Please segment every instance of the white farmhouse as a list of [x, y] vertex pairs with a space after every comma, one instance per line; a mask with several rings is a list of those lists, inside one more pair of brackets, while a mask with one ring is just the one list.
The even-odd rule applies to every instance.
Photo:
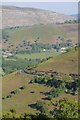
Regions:
[[47, 51], [45, 50], [47, 49], [43, 49], [43, 52]]
[[62, 47], [62, 49], [61, 47], [59, 51], [62, 53], [66, 52], [67, 47], [66, 49], [66, 47]]

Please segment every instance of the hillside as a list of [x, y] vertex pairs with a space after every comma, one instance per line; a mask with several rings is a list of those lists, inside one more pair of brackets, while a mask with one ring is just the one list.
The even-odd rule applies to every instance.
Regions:
[[40, 70], [44, 71], [48, 71], [51, 70], [55, 71], [69, 74], [70, 73], [78, 73], [78, 51], [75, 51], [74, 49], [72, 50], [71, 51], [60, 55], [54, 58], [55, 59], [52, 58], [49, 60], [43, 63], [39, 64], [37, 68], [35, 69], [38, 71], [42, 71]]
[[[27, 75], [23, 74], [18, 73], [20, 72], [15, 72], [13, 73], [12, 73], [3, 77], [3, 85], [2, 89], [3, 93], [2, 95], [3, 97], [9, 95], [11, 91], [16, 90], [18, 90], [18, 92], [10, 98], [3, 100], [2, 104], [3, 106], [3, 112], [9, 111], [12, 108], [16, 109], [16, 112], [19, 113], [23, 113], [27, 111], [29, 113], [34, 113], [39, 111], [35, 111], [37, 110], [32, 108], [28, 105], [34, 104], [36, 101], [41, 99], [45, 97], [46, 99], [46, 96], [40, 93], [41, 91], [46, 92], [50, 90], [52, 88], [43, 85], [35, 84], [31, 85], [33, 84], [29, 84], [29, 83], [32, 78], [33, 77], [26, 74]], [[19, 89], [21, 86], [25, 86], [25, 89], [21, 91], [19, 91]], [[31, 93], [31, 91], [34, 91], [34, 93]], [[49, 103], [49, 101], [45, 101], [48, 103]]]
[[[41, 101], [45, 103], [47, 110], [52, 111], [54, 107], [53, 103], [54, 103], [59, 100], [64, 98], [64, 96], [67, 98], [74, 100], [74, 99], [77, 100], [77, 96], [76, 96], [69, 94], [63, 93], [58, 97], [56, 99], [56, 97], [51, 100], [47, 99], [49, 91], [53, 90], [52, 89], [52, 87], [44, 85], [45, 84], [40, 84], [36, 83], [30, 84], [30, 82], [33, 78], [33, 76], [26, 74], [18, 72], [14, 72], [10, 74], [3, 77], [3, 82], [2, 91], [3, 91], [2, 95], [4, 99], [2, 101], [2, 108], [3, 106], [2, 110], [3, 114], [10, 110], [10, 109], [14, 109], [18, 114], [21, 113], [21, 114], [24, 113], [30, 113], [34, 114], [39, 112], [39, 110], [35, 109], [35, 104], [37, 101]], [[25, 89], [21, 89], [22, 86]]]
[[[76, 18], [62, 14], [46, 10], [31, 8], [21, 8], [10, 6], [11, 7], [5, 6], [3, 6], [2, 9], [2, 14], [3, 24], [2, 24], [4, 29], [4, 27], [22, 26], [30, 26], [36, 24], [41, 24], [56, 23], [62, 23], [66, 20], [72, 20]], [[0, 7], [0, 11], [1, 13], [1, 9]]]
[[[36, 25], [27, 27], [11, 28], [3, 29], [3, 39], [2, 41], [3, 45], [3, 49], [7, 49], [14, 50], [18, 49], [15, 47], [17, 47], [21, 50], [23, 49], [24, 50], [29, 46], [24, 46], [24, 40], [25, 42], [25, 43], [30, 42], [30, 43], [34, 43], [37, 40], [38, 43], [52, 44], [56, 44], [58, 41], [60, 44], [61, 40], [57, 38], [59, 37], [59, 36], [65, 40], [63, 41], [70, 40], [68, 39], [72, 40], [72, 43], [75, 44], [77, 43], [78, 39], [78, 28], [77, 28], [78, 26], [73, 24], [69, 25], [60, 25], [49, 24], [45, 25]], [[23, 47], [20, 47], [21, 46]]]

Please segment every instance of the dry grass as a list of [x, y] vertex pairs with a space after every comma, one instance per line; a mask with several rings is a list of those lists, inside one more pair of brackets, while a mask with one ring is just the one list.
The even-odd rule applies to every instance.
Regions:
[[71, 52], [65, 53], [60, 55], [45, 62], [38, 65], [39, 66], [35, 69], [39, 71], [40, 70], [49, 71], [47, 70], [52, 70], [60, 72], [66, 73], [70, 74], [68, 73], [78, 73], [78, 51], [75, 52], [74, 48]]
[[[25, 89], [14, 95], [10, 98], [8, 98], [2, 101], [2, 105], [3, 109], [2, 108], [3, 113], [9, 111], [11, 109], [15, 109], [17, 113], [24, 113], [24, 112], [36, 114], [34, 113], [38, 112], [37, 110], [30, 107], [29, 106], [29, 105], [34, 104], [35, 104], [37, 100], [40, 100], [45, 101], [46, 105], [49, 110], [53, 109], [55, 107], [51, 104], [54, 102], [58, 101], [58, 100], [63, 98], [66, 97], [74, 100], [76, 99], [77, 101], [77, 96], [74, 96], [67, 94], [64, 93], [57, 98], [52, 99], [52, 102], [48, 100], [44, 100], [41, 98], [45, 98], [48, 96], [46, 96], [42, 93], [49, 92], [51, 89], [51, 87], [49, 87], [39, 84], [33, 83], [35, 84], [29, 84], [29, 82], [32, 78], [33, 77], [28, 75], [22, 74], [19, 73], [19, 72], [16, 72], [12, 73], [3, 77], [2, 83], [3, 87], [2, 86], [3, 94], [1, 95], [5, 96], [10, 94], [9, 93], [13, 90], [17, 89], [21, 86], [25, 85], [26, 89]], [[34, 91], [34, 93], [31, 93], [31, 91]]]
[[[13, 98], [8, 98], [4, 100], [3, 101], [3, 111], [7, 111], [11, 109], [12, 108], [16, 110], [17, 112], [21, 113], [28, 112], [33, 113], [37, 112], [36, 109], [33, 109], [28, 106], [28, 105], [33, 104], [35, 104], [37, 100], [42, 100], [40, 99], [47, 97], [39, 92], [46, 92], [50, 90], [52, 88], [43, 85], [37, 84], [31, 84], [27, 83], [31, 80], [32, 77], [24, 74], [20, 74], [16, 72], [17, 73], [13, 73], [4, 77], [3, 80], [3, 96], [4, 96], [8, 95], [11, 91], [17, 89], [21, 86], [25, 85], [26, 87], [27, 88], [13, 96], [11, 97]], [[34, 93], [29, 93], [32, 91], [34, 91]], [[46, 103], [48, 102], [47, 100]]]

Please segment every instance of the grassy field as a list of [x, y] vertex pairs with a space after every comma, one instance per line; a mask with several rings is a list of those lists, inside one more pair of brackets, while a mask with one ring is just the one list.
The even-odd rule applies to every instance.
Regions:
[[0, 69], [0, 74], [4, 74], [3, 75], [5, 74], [3, 73], [8, 74], [16, 70], [18, 70], [23, 69], [21, 70], [25, 69], [30, 66], [33, 67], [39, 64], [40, 63], [42, 62], [40, 61], [47, 60], [48, 57], [50, 60], [50, 57], [54, 57], [60, 54], [60, 53], [57, 52], [53, 50], [51, 51], [52, 50], [49, 51], [36, 53], [26, 54], [27, 53], [21, 54], [19, 53], [14, 56], [6, 58], [3, 58], [3, 68], [2, 66], [3, 70], [1, 71]]
[[[17, 71], [15, 72], [10, 74], [3, 77], [2, 82], [2, 91], [3, 91], [2, 95], [3, 97], [9, 95], [11, 91], [18, 89], [20, 88], [18, 87], [25, 86], [25, 89], [14, 95], [10, 98], [6, 98], [6, 99], [2, 101], [3, 110], [2, 108], [3, 113], [4, 113], [10, 110], [11, 109], [15, 109], [17, 113], [24, 113], [24, 112], [36, 114], [34, 113], [39, 112], [35, 109], [30, 107], [29, 105], [34, 104], [38, 101], [36, 100], [40, 100], [45, 102], [47, 107], [48, 110], [49, 108], [49, 112], [52, 108], [53, 109], [52, 101], [53, 102], [55, 102], [59, 100], [60, 99], [64, 98], [64, 96], [67, 98], [73, 99], [77, 99], [77, 96], [73, 96], [68, 94], [64, 94], [66, 93], [60, 95], [58, 98], [54, 98], [50, 101], [51, 100], [46, 100], [47, 95], [46, 97], [45, 94], [42, 94], [48, 92], [51, 90], [51, 87], [46, 86], [42, 84], [36, 84], [38, 83], [30, 84], [29, 85], [30, 80], [34, 77], [32, 76], [28, 76], [30, 75], [20, 73]], [[34, 93], [31, 93], [31, 91], [34, 91]]]
[[24, 53], [26, 54], [16, 54], [16, 57], [20, 59], [25, 59], [23, 58], [32, 59], [43, 59], [53, 56], [54, 57], [60, 54], [60, 53], [57, 52], [53, 50], [49, 50], [51, 51], [41, 52], [28, 54]]
[[39, 71], [40, 70], [49, 71], [47, 70], [52, 70], [65, 73], [78, 73], [78, 49], [76, 52], [73, 48], [71, 51], [60, 55], [54, 58], [55, 59], [52, 58], [45, 62], [38, 65], [39, 66], [35, 69]]
[[[14, 72], [14, 73], [7, 75], [4, 77], [3, 78], [2, 86], [3, 85], [2, 89], [3, 91], [3, 96], [4, 96], [8, 95], [11, 91], [17, 89], [21, 86], [25, 85], [26, 87], [26, 89], [15, 95], [11, 98], [4, 100], [3, 101], [3, 111], [6, 111], [12, 109], [10, 108], [14, 108], [17, 112], [22, 113], [27, 111], [31, 113], [35, 113], [36, 111], [36, 110], [29, 107], [28, 105], [36, 103], [37, 100], [42, 100], [40, 99], [47, 97], [39, 92], [46, 92], [50, 90], [52, 88], [43, 85], [35, 84], [29, 84], [29, 82], [32, 78], [33, 77], [28, 75], [17, 73], [19, 72]], [[36, 92], [32, 94], [32, 93], [29, 92], [34, 91]]]

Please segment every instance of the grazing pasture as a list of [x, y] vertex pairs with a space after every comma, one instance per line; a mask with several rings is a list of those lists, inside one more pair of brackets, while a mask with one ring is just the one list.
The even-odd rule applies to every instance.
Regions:
[[[31, 49], [31, 48], [29, 45], [28, 47], [26, 42], [30, 43], [34, 43], [36, 40], [38, 43], [42, 43], [47, 44], [47, 43], [52, 44], [56, 44], [54, 43], [62, 41], [58, 39], [59, 36], [64, 39], [64, 41], [68, 40], [72, 40], [73, 44], [76, 44], [78, 41], [78, 30], [77, 25], [71, 24], [72, 25], [68, 24], [70, 25], [66, 24], [68, 25], [64, 24], [58, 25], [52, 24], [49, 24], [45, 25], [36, 25], [24, 27], [19, 27], [18, 29], [14, 28], [10, 29], [10, 28], [3, 29], [3, 38], [2, 43], [3, 49], [8, 49], [10, 51], [20, 50], [24, 50]], [[25, 40], [25, 45], [24, 43]]]
[[60, 54], [53, 50], [49, 50], [51, 51], [41, 52], [28, 54], [24, 53], [26, 54], [16, 54], [16, 57], [20, 59], [25, 59], [23, 58], [32, 59], [45, 59], [50, 57], [54, 57]]
[[21, 72], [17, 71], [15, 72], [14, 72], [10, 74], [3, 77], [2, 82], [2, 92], [3, 90], [2, 96], [5, 98], [2, 100], [3, 112], [4, 113], [10, 110], [11, 109], [15, 109], [17, 113], [25, 113], [23, 112], [31, 113], [35, 114], [36, 112], [40, 112], [38, 111], [32, 106], [35, 105], [38, 100], [40, 100], [44, 102], [45, 102], [46, 106], [49, 111], [54, 108], [53, 103], [59, 100], [60, 99], [64, 98], [64, 96], [67, 98], [74, 99], [72, 100], [77, 100], [77, 96], [75, 96], [68, 94], [65, 93], [60, 95], [58, 98], [53, 98], [51, 101], [47, 99], [47, 96], [46, 96], [48, 92], [52, 89], [52, 87], [44, 85], [45, 84], [40, 84], [36, 83], [30, 84], [30, 82], [33, 78], [33, 75], [29, 75], [22, 73], [20, 73]]
[[[3, 88], [2, 86], [3, 93], [2, 95], [3, 97], [9, 95], [11, 91], [15, 91], [13, 90], [17, 89], [19, 90], [21, 86], [25, 86], [25, 89], [18, 93], [17, 93], [10, 98], [4, 99], [3, 100], [3, 104], [2, 102], [3, 107], [3, 111], [7, 111], [11, 109], [12, 108], [14, 108], [17, 112], [22, 113], [26, 112], [27, 111], [31, 113], [32, 111], [32, 113], [37, 112], [36, 110], [29, 107], [30, 104], [32, 104], [36, 103], [37, 100], [41, 100], [41, 99], [46, 97], [45, 95], [40, 93], [41, 92], [45, 93], [46, 92], [50, 90], [52, 88], [43, 85], [35, 84], [29, 84], [29, 83], [33, 76], [28, 75], [24, 74], [20, 74], [19, 72], [15, 72], [13, 73], [12, 73], [3, 77], [3, 83], [2, 81]], [[33, 93], [31, 92], [34, 91]]]
[[78, 73], [78, 50], [80, 50], [79, 48], [76, 52], [75, 49], [73, 49], [69, 51], [69, 52], [61, 54], [61, 55], [55, 57], [54, 59], [52, 58], [45, 62], [38, 65], [37, 68], [34, 68], [39, 71], [42, 70], [47, 71], [52, 70], [60, 72], [66, 73], [70, 74], [68, 73]]

